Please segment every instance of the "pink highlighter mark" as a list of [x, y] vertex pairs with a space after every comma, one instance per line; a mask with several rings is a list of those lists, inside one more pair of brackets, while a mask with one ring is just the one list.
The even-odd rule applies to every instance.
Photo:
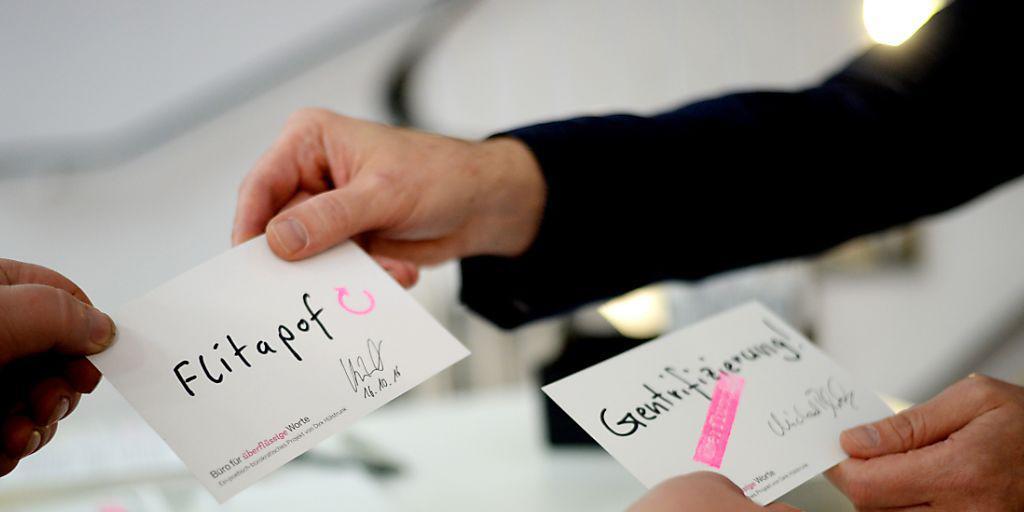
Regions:
[[348, 290], [344, 287], [339, 287], [334, 289], [338, 292], [337, 300], [341, 308], [350, 313], [357, 315], [365, 315], [372, 311], [375, 307], [375, 300], [373, 296], [369, 291], [363, 290], [364, 295], [368, 298], [369, 304], [365, 309], [354, 309], [345, 304], [345, 297], [349, 295]]
[[740, 376], [722, 372], [714, 390], [701, 435], [697, 445], [693, 460], [720, 469], [735, 417], [741, 392], [744, 386], [744, 379]]

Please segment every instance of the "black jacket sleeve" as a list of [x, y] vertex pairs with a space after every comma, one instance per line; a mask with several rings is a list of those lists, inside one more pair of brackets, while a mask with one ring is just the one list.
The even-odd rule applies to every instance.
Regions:
[[1017, 2], [959, 0], [933, 17], [914, 37], [899, 47], [875, 46], [819, 86], [796, 92], [748, 92], [703, 101], [652, 117], [625, 115], [579, 118], [516, 129], [505, 134], [523, 140], [537, 157], [548, 184], [548, 197], [539, 234], [526, 253], [514, 258], [484, 256], [463, 259], [461, 299], [471, 308], [506, 329], [664, 279], [696, 280], [719, 272], [769, 261], [818, 253], [851, 238], [947, 210], [1021, 174], [1021, 166], [1010, 158], [1018, 129], [1006, 127], [1020, 118], [1019, 85], [1002, 71], [1012, 61], [1009, 20], [1017, 17]]

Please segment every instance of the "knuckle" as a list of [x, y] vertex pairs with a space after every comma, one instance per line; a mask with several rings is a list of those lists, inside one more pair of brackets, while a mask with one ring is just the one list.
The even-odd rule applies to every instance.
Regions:
[[320, 107], [305, 107], [297, 110], [290, 114], [286, 124], [290, 126], [301, 125], [318, 122], [328, 118], [334, 114], [330, 111]]
[[1003, 390], [1000, 382], [992, 377], [980, 374], [974, 374], [965, 380], [973, 400], [982, 403], [989, 403], [995, 400], [998, 400], [1001, 395]]
[[907, 410], [891, 417], [887, 421], [898, 438], [901, 446], [905, 451], [915, 446], [919, 446], [925, 437], [926, 429], [924, 416], [913, 410]]
[[54, 272], [55, 275], [65, 282], [58, 289], [58, 291], [63, 292], [67, 299], [72, 299], [73, 303], [77, 310], [81, 309], [78, 304], [82, 303], [91, 304], [91, 303], [84, 291], [75, 283], [62, 276], [61, 274]]
[[352, 225], [354, 213], [350, 204], [339, 194], [329, 194], [323, 194], [323, 200], [316, 203], [320, 206], [314, 209], [318, 228], [324, 232], [330, 231], [332, 226], [346, 228]]
[[43, 316], [47, 318], [35, 318], [34, 324], [51, 326], [58, 330], [68, 330], [79, 324], [84, 317], [84, 310], [78, 306], [78, 302], [71, 294], [63, 290], [43, 285], [33, 285], [24, 289], [19, 299], [22, 303], [25, 311], [34, 316]]
[[965, 379], [970, 381], [986, 383], [991, 383], [998, 382], [996, 379], [986, 374], [980, 373], [972, 373]]
[[305, 123], [306, 122], [316, 115], [314, 108], [305, 107], [294, 111], [289, 115], [286, 121], [286, 125], [291, 126]]
[[68, 329], [79, 324], [84, 317], [84, 312], [81, 307], [77, 307], [77, 301], [68, 293], [62, 290], [49, 288], [50, 292], [47, 300], [52, 301], [55, 325]]
[[383, 226], [390, 226], [400, 224], [410, 219], [418, 207], [426, 204], [423, 199], [423, 184], [411, 179], [407, 173], [397, 168], [372, 172], [367, 175], [365, 183], [360, 184], [357, 193], [364, 198], [360, 203], [372, 210], [376, 222]]
[[49, 309], [56, 304], [59, 299], [57, 297], [57, 290], [53, 288], [40, 285], [27, 285], [23, 287], [19, 287], [18, 299], [23, 303], [27, 310], [32, 311], [44, 311]]
[[376, 171], [367, 175], [364, 179], [366, 180], [366, 188], [373, 193], [394, 195], [396, 191], [401, 188], [406, 175], [400, 168], [388, 167]]
[[287, 147], [301, 147], [307, 142], [315, 136], [323, 119], [323, 114], [314, 109], [301, 109], [290, 114], [274, 148]]
[[17, 261], [0, 258], [0, 285], [8, 285], [15, 284], [20, 266]]
[[21, 321], [15, 323], [8, 334], [13, 339], [24, 335], [26, 329], [30, 329], [36, 326], [65, 326], [68, 319], [68, 310], [59, 298], [60, 294], [57, 289], [41, 285], [24, 285], [16, 288], [13, 294], [7, 297], [4, 314], [5, 318], [20, 315]]

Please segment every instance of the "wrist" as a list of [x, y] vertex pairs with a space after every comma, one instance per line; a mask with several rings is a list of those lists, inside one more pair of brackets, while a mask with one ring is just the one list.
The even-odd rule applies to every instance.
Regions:
[[483, 189], [478, 190], [479, 197], [487, 199], [480, 203], [482, 207], [481, 240], [486, 240], [486, 247], [479, 247], [479, 253], [512, 257], [520, 255], [531, 246], [539, 230], [547, 196], [546, 183], [540, 166], [529, 147], [520, 140], [510, 137], [496, 137], [475, 144], [477, 169], [483, 179], [479, 181]]

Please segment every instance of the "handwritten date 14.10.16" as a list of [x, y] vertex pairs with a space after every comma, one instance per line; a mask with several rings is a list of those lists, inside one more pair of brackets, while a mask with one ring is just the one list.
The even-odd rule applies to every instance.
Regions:
[[374, 398], [386, 388], [395, 384], [401, 375], [397, 364], [392, 368], [389, 376], [385, 370], [385, 365], [382, 354], [383, 340], [367, 339], [366, 346], [367, 353], [365, 358], [361, 355], [340, 359], [344, 372], [353, 392], [357, 394], [361, 392], [364, 398]]

